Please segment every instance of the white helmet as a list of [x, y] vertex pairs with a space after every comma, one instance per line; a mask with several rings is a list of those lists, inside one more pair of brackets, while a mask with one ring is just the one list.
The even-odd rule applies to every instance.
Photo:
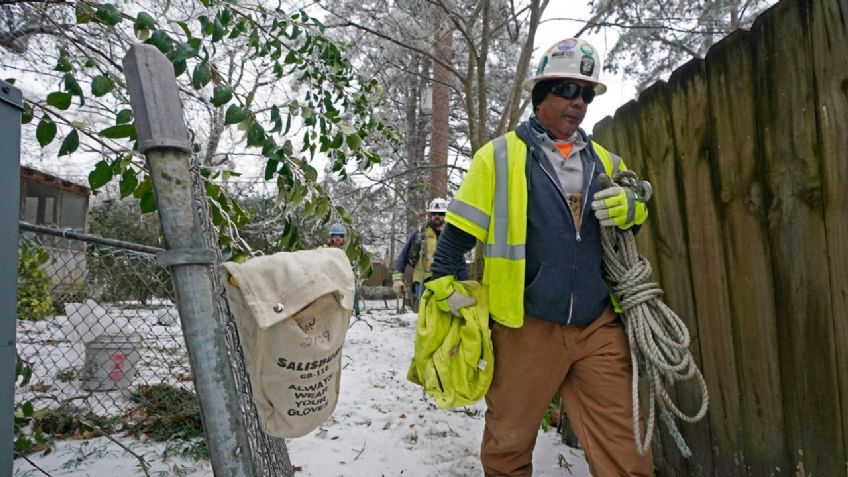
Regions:
[[534, 77], [526, 81], [523, 86], [525, 90], [532, 91], [537, 82], [551, 79], [568, 78], [584, 80], [595, 84], [594, 90], [597, 95], [603, 94], [608, 89], [605, 85], [599, 82], [599, 75], [601, 67], [600, 56], [594, 47], [583, 39], [575, 38], [569, 38], [560, 41], [549, 48], [542, 57]]
[[440, 212], [441, 213], [447, 213], [448, 201], [442, 198], [434, 198], [430, 203], [427, 209], [428, 213]]

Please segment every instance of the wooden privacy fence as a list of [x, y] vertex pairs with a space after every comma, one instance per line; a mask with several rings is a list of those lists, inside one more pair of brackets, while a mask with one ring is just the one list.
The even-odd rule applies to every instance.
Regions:
[[[693, 338], [692, 349], [710, 388], [711, 407], [706, 420], [694, 425], [682, 424], [683, 433], [695, 456], [683, 460], [672, 442], [664, 436], [655, 448], [657, 466], [663, 475], [767, 476], [771, 475], [848, 476], [848, 236], [848, 0], [784, 0], [758, 18], [750, 31], [737, 31], [713, 47], [704, 60], [694, 60], [677, 70], [666, 83], [657, 83], [595, 127], [595, 139], [623, 156], [630, 167], [652, 182], [655, 193], [648, 222], [638, 235], [639, 248], [654, 266], [654, 277], [666, 291], [666, 302], [687, 322]], [[695, 389], [687, 383], [676, 388], [676, 399], [690, 410], [697, 408]]]

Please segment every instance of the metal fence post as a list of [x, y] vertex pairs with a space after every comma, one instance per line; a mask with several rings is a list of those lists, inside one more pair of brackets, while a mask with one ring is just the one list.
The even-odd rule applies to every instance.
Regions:
[[158, 49], [150, 45], [136, 44], [131, 47], [123, 61], [133, 111], [140, 152], [146, 154], [168, 251], [159, 257], [161, 262], [172, 267], [176, 297], [192, 368], [195, 386], [200, 400], [203, 425], [215, 476], [235, 477], [257, 476], [250, 455], [246, 424], [239, 403], [220, 318], [214, 304], [213, 286], [209, 272], [209, 265], [214, 262], [214, 252], [206, 248], [198, 210], [193, 201], [192, 182], [188, 160], [191, 149], [172, 65]]
[[20, 90], [0, 80], [0, 187], [6, 198], [4, 207], [0, 207], [0, 364], [0, 435], [0, 475], [12, 475], [13, 469], [12, 455], [14, 434], [13, 420], [14, 406], [15, 367], [16, 300], [18, 232], [20, 181], [20, 129], [22, 105], [22, 95]]

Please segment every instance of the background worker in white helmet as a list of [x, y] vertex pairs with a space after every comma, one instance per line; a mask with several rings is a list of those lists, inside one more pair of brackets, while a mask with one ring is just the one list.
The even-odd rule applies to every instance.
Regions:
[[524, 86], [532, 95], [533, 116], [514, 130], [479, 148], [449, 209], [431, 268], [432, 276], [425, 284], [442, 309], [456, 314], [475, 300], [454, 290], [452, 285], [464, 253], [481, 240], [484, 252], [483, 285], [487, 286], [495, 357], [493, 381], [486, 395], [487, 407], [480, 459], [486, 476], [531, 476], [532, 454], [539, 426], [551, 399], [559, 393], [594, 476], [653, 476], [652, 456], [638, 454], [632, 424], [631, 363], [627, 337], [602, 273], [601, 227], [632, 228], [645, 222], [648, 210], [631, 189], [614, 186], [602, 189], [602, 173], [610, 177], [627, 166], [619, 158], [592, 141], [579, 126], [595, 96], [607, 90], [599, 80], [600, 58], [594, 47], [582, 39], [570, 38], [558, 42], [546, 51], [534, 76]]
[[[438, 239], [444, 226], [445, 217], [448, 207], [448, 201], [442, 198], [434, 198], [427, 207], [428, 219], [420, 228], [412, 231], [398, 257], [396, 264], [396, 270], [393, 274], [393, 288], [396, 295], [400, 298], [405, 292], [404, 277], [404, 270], [407, 265], [413, 267], [413, 306], [416, 310], [423, 290], [422, 282], [431, 276], [430, 268]], [[457, 275], [461, 281], [467, 278], [467, 268], [463, 260]]]

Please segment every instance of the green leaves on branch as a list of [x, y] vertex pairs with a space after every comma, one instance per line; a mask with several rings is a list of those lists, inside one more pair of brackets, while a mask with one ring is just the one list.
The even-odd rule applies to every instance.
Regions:
[[51, 315], [52, 309], [52, 301], [50, 293], [50, 278], [44, 267], [50, 258], [46, 251], [36, 243], [28, 239], [22, 239], [19, 246], [17, 267], [18, 273], [16, 311], [19, 320], [39, 321]]
[[64, 87], [67, 92], [74, 96], [78, 96], [80, 100], [80, 106], [84, 106], [85, 102], [83, 92], [74, 75], [70, 71], [64, 75]]
[[298, 248], [297, 245], [299, 242], [298, 231], [297, 227], [292, 224], [291, 220], [286, 220], [283, 231], [278, 242], [279, 248], [283, 250], [294, 250]]
[[150, 30], [156, 30], [157, 24], [154, 18], [146, 12], [139, 12], [133, 26], [136, 37], [142, 40], [146, 40], [150, 35]]
[[[265, 158], [265, 178], [278, 184], [280, 198], [306, 216], [289, 222], [279, 241], [286, 247], [303, 246], [298, 227], [305, 226], [315, 230], [343, 216], [318, 183], [318, 172], [310, 162], [318, 155], [326, 158], [337, 175], [345, 177], [350, 163], [365, 169], [380, 160], [369, 148], [386, 139], [397, 141], [396, 132], [372, 114], [381, 92], [375, 80], [359, 77], [342, 47], [323, 35], [324, 25], [304, 12], [288, 13], [283, 8], [244, 6], [235, 2], [199, 1], [207, 7], [197, 19], [169, 23], [144, 11], [129, 14], [115, 3], [76, 3], [77, 28], [84, 26], [82, 33], [99, 35], [97, 44], [108, 48], [97, 51], [72, 43], [60, 50], [53, 70], [58, 71], [63, 84], [41, 101], [33, 100], [23, 119], [37, 118], [36, 139], [45, 148], [61, 136], [57, 123], [68, 124], [58, 152], [60, 156], [71, 154], [80, 148], [80, 131], [113, 148], [122, 143], [127, 151], [116, 151], [116, 158], [98, 161], [89, 175], [89, 183], [94, 190], [118, 180], [121, 197], [134, 196], [145, 213], [156, 210], [152, 184], [141, 163], [134, 163], [130, 150], [136, 137], [132, 111], [125, 106], [126, 88], [118, 65], [127, 36], [132, 35], [162, 52], [170, 60], [179, 84], [203, 91], [201, 97], [223, 114], [225, 126], [236, 124], [243, 138], [238, 147]], [[220, 244], [238, 249], [234, 230], [247, 223], [248, 215], [223, 187], [212, 183], [225, 178], [227, 173], [205, 170], [206, 190], [215, 225], [221, 230]], [[114, 122], [109, 120], [89, 126], [74, 122], [79, 116], [58, 113], [75, 109], [74, 95], [83, 107], [88, 93], [90, 101], [115, 112]], [[230, 60], [226, 51], [235, 54], [240, 67], [245, 66], [246, 82], [216, 69]], [[299, 84], [290, 97], [280, 98], [271, 90], [278, 81]], [[200, 137], [191, 139], [198, 152], [206, 146]]]
[[60, 56], [54, 71], [67, 72], [72, 71], [72, 66], [65, 50], [60, 50]]
[[67, 110], [70, 106], [72, 97], [70, 93], [64, 92], [52, 92], [48, 94], [46, 100], [47, 104], [61, 110]]
[[[198, 49], [189, 42], [183, 42], [185, 43], [180, 43], [169, 53], [167, 55], [172, 62], [183, 61], [193, 57], [197, 55]], [[170, 41], [170, 37], [163, 33], [158, 39], [160, 43], [167, 43], [165, 37]]]
[[42, 148], [49, 144], [55, 138], [57, 131], [56, 123], [46, 118], [39, 121], [36, 130], [36, 138]]
[[122, 109], [116, 116], [116, 121], [115, 119], [116, 124], [123, 124], [131, 122], [133, 119], [133, 113], [131, 109]]
[[[31, 424], [36, 413], [31, 400], [15, 404], [13, 420], [14, 424], [14, 450], [19, 454], [24, 455], [38, 451], [49, 451], [50, 439], [39, 429], [35, 429], [34, 433], [30, 433]], [[16, 353], [15, 377], [14, 381], [21, 390], [27, 390], [32, 376], [32, 363], [23, 360]], [[49, 279], [45, 272], [43, 285], [37, 285], [47, 293], [46, 298], [38, 296], [31, 299], [47, 313], [52, 312], [52, 300], [49, 294]], [[19, 267], [18, 309], [18, 316], [21, 317], [21, 275]], [[28, 247], [38, 247], [34, 244], [22, 244], [21, 250]], [[22, 260], [19, 255], [19, 266]]]
[[122, 17], [116, 6], [110, 3], [106, 3], [99, 6], [96, 11], [95, 16], [97, 20], [106, 25], [113, 27], [122, 21]]
[[236, 124], [241, 122], [247, 119], [249, 113], [247, 109], [236, 104], [231, 104], [228, 108], [225, 114], [225, 125]]
[[359, 150], [362, 144], [362, 140], [358, 133], [353, 133], [353, 134], [346, 136], [345, 140], [348, 146], [352, 150]]
[[132, 193], [132, 196], [139, 200], [139, 206], [142, 213], [149, 213], [153, 212], [157, 209], [152, 182], [149, 175], [146, 175]]
[[96, 97], [101, 97], [105, 95], [114, 90], [115, 86], [114, 82], [106, 76], [102, 75], [99, 75], [92, 78], [92, 83], [91, 88], [92, 94]]
[[207, 168], [202, 168], [201, 174], [205, 181], [204, 185], [212, 222], [219, 230], [219, 242], [223, 250], [225, 258], [241, 254], [242, 247], [236, 241], [236, 231], [244, 227], [248, 222], [250, 217], [249, 213], [242, 209], [237, 200], [231, 197], [228, 191], [212, 181], [223, 179], [230, 175], [239, 175], [230, 171], [213, 171]]
[[252, 147], [263, 146], [265, 143], [266, 137], [264, 129], [258, 121], [253, 121], [248, 129], [247, 136], [247, 146]]
[[95, 191], [110, 182], [113, 176], [112, 168], [106, 161], [102, 160], [95, 165], [94, 170], [89, 173], [88, 179], [90, 187]]
[[74, 128], [65, 138], [59, 148], [58, 156], [70, 155], [72, 153], [76, 151], [79, 145], [79, 137], [77, 129]]
[[223, 105], [228, 103], [233, 97], [233, 92], [232, 88], [228, 85], [219, 85], [214, 88], [213, 92], [213, 96], [211, 100], [212, 104], [217, 107], [223, 106]]
[[[150, 36], [144, 43], [154, 46], [171, 59], [172, 62], [176, 62], [180, 58], [173, 58], [168, 54], [172, 51], [174, 43], [173, 39], [165, 32], [161, 30], [154, 30]], [[188, 57], [195, 55], [196, 53], [196, 49], [193, 54]]]
[[128, 169], [121, 175], [121, 179], [119, 185], [120, 194], [121, 198], [126, 197], [134, 193], [137, 188], [139, 184], [136, 172], [132, 169]]
[[139, 174], [132, 162], [132, 154], [120, 156], [110, 163], [104, 159], [98, 162], [93, 170], [89, 173], [88, 180], [90, 187], [94, 190], [101, 188], [115, 178], [119, 178], [119, 185], [120, 197], [124, 198], [132, 195], [145, 201], [146, 205], [141, 207], [144, 212], [148, 212], [156, 210], [151, 184], [148, 177], [141, 181], [139, 179]]
[[100, 131], [100, 134], [105, 137], [113, 139], [130, 138], [135, 138], [135, 128], [133, 124], [120, 124], [113, 126], [109, 127]]
[[195, 67], [192, 76], [192, 86], [196, 89], [200, 89], [211, 81], [212, 77], [212, 73], [208, 63], [204, 61], [205, 62], [198, 63]]

